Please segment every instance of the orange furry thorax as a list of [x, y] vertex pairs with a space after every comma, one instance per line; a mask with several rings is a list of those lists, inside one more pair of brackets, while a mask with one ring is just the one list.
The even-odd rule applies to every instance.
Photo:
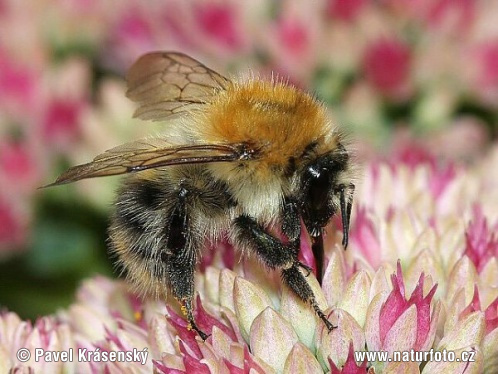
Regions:
[[327, 120], [325, 110], [313, 97], [285, 83], [256, 80], [251, 80], [240, 83], [234, 83], [216, 97], [203, 113], [203, 126], [200, 126], [202, 139], [212, 142], [240, 143], [245, 142], [251, 144], [263, 154], [260, 162], [269, 167], [285, 167], [291, 157], [299, 157], [310, 143], [314, 142], [323, 137], [327, 127]]

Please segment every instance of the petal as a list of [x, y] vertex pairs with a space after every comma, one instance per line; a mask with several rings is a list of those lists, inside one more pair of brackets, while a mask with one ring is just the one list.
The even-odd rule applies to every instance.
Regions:
[[338, 306], [342, 309], [346, 311], [352, 316], [353, 316], [360, 326], [364, 326], [367, 310], [369, 303], [369, 294], [371, 283], [369, 276], [365, 271], [361, 270], [354, 274], [347, 284], [343, 297]]
[[474, 285], [478, 282], [478, 278], [477, 271], [473, 263], [467, 256], [463, 256], [455, 265], [452, 270], [447, 281], [448, 286], [447, 293], [447, 298], [451, 299], [460, 288], [465, 288], [465, 294], [467, 299], [465, 304], [467, 305], [471, 302], [474, 291]]
[[484, 337], [485, 327], [484, 312], [475, 312], [470, 314], [459, 323], [455, 327], [453, 330], [445, 331], [445, 334], [437, 346], [438, 350], [446, 349], [447, 350], [454, 350], [473, 345], [479, 345]]
[[166, 318], [162, 315], [155, 315], [149, 324], [149, 337], [152, 347], [159, 353], [169, 353], [173, 354], [176, 350], [174, 344], [174, 340], [171, 335], [169, 331], [167, 326], [167, 322]]
[[[457, 373], [474, 374], [483, 374], [483, 356], [478, 346], [468, 346], [461, 349], [451, 352], [457, 359], [460, 358], [463, 352], [471, 352], [475, 351], [473, 362], [440, 360], [436, 361], [436, 360], [429, 361], [424, 368], [422, 374], [453, 374]], [[441, 352], [442, 355], [444, 353], [448, 354], [453, 350], [448, 349], [447, 352]]]
[[189, 354], [188, 350], [184, 346], [183, 342], [180, 340], [179, 345], [180, 350], [183, 354], [183, 362], [185, 366], [186, 373], [207, 374], [211, 374], [209, 367], [199, 359]]
[[[359, 364], [356, 362], [354, 357], [355, 353], [352, 341], [349, 345], [348, 356], [346, 362], [342, 365], [340, 370], [332, 360], [329, 356], [328, 361], [331, 370], [330, 371], [331, 374], [364, 374], [368, 363], [366, 359], [361, 363]], [[373, 371], [369, 370], [368, 373], [375, 373], [373, 366], [372, 369]]]
[[168, 312], [170, 316], [167, 321], [173, 326], [177, 333], [181, 341], [185, 343], [187, 347], [191, 352], [195, 356], [200, 359], [202, 356], [197, 343], [197, 333], [191, 329], [188, 328], [188, 322], [183, 319], [178, 315], [170, 308], [168, 306]]
[[250, 330], [250, 346], [253, 354], [267, 363], [279, 373], [283, 370], [288, 354], [293, 349], [294, 344], [298, 342], [298, 338], [291, 324], [270, 307], [266, 307], [255, 319]]
[[246, 345], [243, 350], [244, 365], [244, 369], [245, 373], [249, 372], [251, 374], [274, 374], [275, 370], [260, 358], [253, 355], [249, 353], [249, 349]]
[[223, 317], [229, 324], [230, 327], [234, 333], [236, 337], [236, 341], [238, 342], [242, 342], [245, 340], [244, 339], [241, 334], [239, 326], [237, 317], [234, 312], [233, 312], [229, 309], [220, 306], [220, 310]]
[[237, 275], [232, 271], [228, 269], [222, 269], [220, 273], [219, 282], [219, 301], [220, 305], [231, 310], [233, 312], [235, 312], [234, 299], [234, 285], [235, 279]]
[[283, 373], [286, 374], [302, 373], [317, 374], [323, 374], [322, 368], [314, 356], [307, 347], [300, 343], [296, 343], [289, 354], [286, 360], [284, 367]]
[[237, 316], [242, 335], [247, 342], [249, 339], [249, 333], [254, 320], [260, 313], [268, 307], [272, 307], [273, 306], [271, 301], [267, 294], [257, 286], [241, 277], [236, 277], [234, 284], [234, 300], [235, 312]]
[[484, 338], [482, 345], [482, 349], [484, 360], [484, 373], [489, 374], [498, 372], [498, 329], [494, 329], [494, 330], [487, 334]]
[[219, 294], [220, 296], [219, 286], [220, 270], [211, 266], [208, 266], [205, 272], [205, 280], [204, 285], [205, 289], [205, 293], [210, 302], [217, 304], [219, 304]]
[[447, 303], [446, 314], [444, 324], [444, 331], [449, 331], [456, 327], [455, 326], [460, 320], [460, 315], [462, 311], [466, 308], [465, 301], [465, 290], [466, 289], [462, 288], [456, 292], [453, 298], [445, 302]]
[[[433, 279], [438, 283], [445, 279], [445, 276], [440, 262], [437, 261], [437, 257], [438, 258], [434, 252], [426, 248], [434, 248], [437, 246], [435, 245], [425, 247], [425, 249], [421, 250], [415, 257], [413, 262], [408, 266], [405, 279], [407, 280], [407, 284], [411, 285], [416, 284], [418, 278], [421, 273], [430, 274]], [[424, 288], [424, 294], [427, 292]]]
[[385, 367], [383, 371], [383, 374], [420, 374], [420, 370], [418, 364], [414, 362], [389, 362]]
[[380, 266], [375, 273], [372, 279], [371, 283], [371, 287], [369, 297], [370, 303], [376, 295], [384, 291], [387, 295], [391, 291], [391, 287], [388, 281], [388, 274], [392, 274], [392, 271], [387, 271], [384, 266]]
[[322, 287], [324, 295], [327, 301], [327, 306], [336, 306], [342, 297], [342, 293], [346, 282], [346, 267], [344, 257], [341, 249], [334, 248], [327, 266], [325, 270], [322, 282]]
[[260, 260], [254, 256], [244, 258], [243, 262], [244, 278], [245, 279], [255, 284], [269, 296], [272, 301], [272, 305], [279, 309], [280, 299], [280, 290], [282, 283], [280, 277], [280, 272], [275, 270], [271, 270], [261, 264]]
[[388, 332], [400, 316], [408, 309], [409, 305], [404, 295], [403, 281], [398, 279], [395, 275], [392, 275], [392, 279], [393, 289], [382, 306], [379, 314], [380, 332], [380, 338], [383, 345], [385, 340], [385, 339]]
[[344, 365], [348, 358], [350, 344], [352, 341], [354, 351], [359, 351], [364, 350], [365, 344], [365, 337], [361, 327], [349, 313], [341, 309], [335, 309], [327, 313], [328, 318], [337, 328], [329, 332], [324, 326], [319, 326], [317, 333], [317, 357], [323, 368], [327, 368], [327, 360], [330, 359], [335, 363], [337, 367]]
[[381, 308], [388, 296], [388, 292], [381, 292], [374, 297], [371, 302], [367, 310], [366, 320], [364, 328], [367, 345], [369, 351], [380, 351], [382, 346], [380, 338], [380, 323], [379, 321]]
[[210, 374], [220, 373], [221, 368], [225, 366], [220, 358], [216, 353], [211, 345], [211, 344], [201, 341], [199, 343], [199, 347], [202, 353], [203, 358], [200, 362], [205, 364], [210, 370]]
[[9, 368], [10, 370], [13, 364], [13, 363], [10, 359], [9, 355], [6, 349], [3, 345], [0, 345], [0, 372], [5, 373], [9, 373]]
[[[315, 341], [314, 337], [317, 324], [322, 323], [318, 318], [313, 310], [308, 303], [303, 302], [296, 294], [287, 287], [284, 287], [282, 291], [280, 310], [281, 315], [288, 321], [292, 323], [294, 329], [302, 343], [309, 348], [314, 351], [315, 345]], [[314, 294], [318, 304], [322, 310], [326, 310], [326, 301], [319, 284], [315, 277], [311, 274], [306, 278]]]
[[86, 336], [90, 341], [100, 340], [105, 333], [104, 326], [114, 329], [115, 327], [115, 323], [111, 318], [100, 313], [96, 313], [96, 311], [91, 309], [85, 305], [81, 304], [75, 304], [70, 307], [69, 314], [70, 314], [72, 323], [74, 324], [73, 328]]
[[431, 314], [430, 321], [429, 331], [427, 332], [425, 340], [421, 342], [419, 346], [415, 347], [415, 349], [423, 351], [429, 350], [431, 346], [432, 347], [435, 340], [437, 329], [439, 325], [439, 319], [441, 308], [441, 302], [437, 301], [434, 305], [433, 309]]
[[194, 317], [200, 329], [206, 333], [210, 335], [214, 325], [221, 329], [227, 334], [235, 341], [237, 340], [235, 333], [231, 328], [227, 326], [223, 323], [217, 318], [207, 313], [202, 304], [199, 294], [197, 297], [196, 308], [194, 312]]
[[492, 257], [484, 266], [481, 271], [479, 275], [479, 277], [484, 285], [485, 284], [492, 286], [490, 287], [498, 287], [498, 257]]
[[[417, 310], [415, 305], [412, 305], [400, 316], [388, 331], [383, 342], [383, 350], [393, 353], [395, 351], [408, 351], [414, 347], [417, 336]], [[381, 325], [384, 322], [380, 321]]]
[[224, 332], [217, 327], [215, 325], [212, 330], [211, 340], [211, 344], [213, 348], [217, 355], [217, 356], [222, 357], [226, 359], [230, 359], [230, 351], [233, 340]]

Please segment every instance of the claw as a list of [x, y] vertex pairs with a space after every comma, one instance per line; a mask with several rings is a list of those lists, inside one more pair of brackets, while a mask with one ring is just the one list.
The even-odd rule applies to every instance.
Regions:
[[323, 322], [325, 325], [329, 333], [334, 329], [338, 327], [336, 326], [334, 326], [327, 318], [327, 317], [319, 307], [317, 303], [313, 300], [311, 303], [311, 304], [317, 315]]
[[196, 331], [203, 341], [206, 341], [211, 335], [212, 334], [207, 334], [202, 331], [198, 329]]
[[301, 262], [297, 262], [297, 266], [302, 268], [307, 271], [307, 275], [306, 273], [305, 277], [308, 277], [311, 273], [313, 270], [312, 268], [306, 265]]

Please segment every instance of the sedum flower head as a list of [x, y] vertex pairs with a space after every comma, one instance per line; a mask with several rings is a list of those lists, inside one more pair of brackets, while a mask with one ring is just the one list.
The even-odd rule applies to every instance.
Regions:
[[[47, 373], [63, 373], [75, 371], [77, 364], [73, 362], [58, 362], [48, 359], [45, 356], [35, 357], [35, 349], [41, 348], [45, 351], [67, 351], [71, 348], [75, 348], [74, 334], [69, 325], [52, 317], [43, 317], [39, 319], [34, 323], [27, 321], [22, 321], [14, 312], [2, 312], [0, 315], [0, 372], [6, 373], [10, 370], [15, 373], [30, 373], [34, 372]], [[26, 349], [30, 351], [32, 357], [26, 356], [21, 356], [27, 359], [19, 362], [17, 356], [20, 349]]]

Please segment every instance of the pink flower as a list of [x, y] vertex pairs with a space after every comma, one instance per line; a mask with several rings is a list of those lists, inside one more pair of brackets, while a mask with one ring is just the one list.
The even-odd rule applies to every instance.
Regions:
[[358, 206], [357, 212], [355, 220], [350, 231], [350, 240], [352, 245], [356, 249], [360, 250], [373, 268], [377, 268], [380, 264], [381, 260], [381, 252], [380, 243], [377, 231], [371, 219], [367, 213], [367, 209], [363, 206]]
[[498, 41], [494, 40], [490, 40], [482, 44], [478, 47], [476, 51], [477, 63], [478, 71], [477, 82], [481, 87], [488, 88], [498, 88]]
[[395, 39], [387, 39], [383, 38], [375, 41], [367, 47], [364, 55], [363, 64], [363, 69], [367, 79], [376, 89], [385, 94], [391, 95], [399, 93], [406, 85], [409, 77], [411, 58], [408, 46], [404, 44], [400, 41]]
[[330, 374], [362, 374], [366, 373], [367, 363], [366, 359], [359, 367], [354, 358], [354, 354], [353, 343], [351, 342], [349, 346], [349, 351], [346, 362], [344, 364], [340, 369], [335, 365], [333, 361], [329, 358], [329, 364], [331, 368]]
[[208, 36], [230, 49], [234, 50], [240, 48], [242, 43], [242, 39], [238, 29], [239, 19], [238, 21], [236, 10], [228, 4], [205, 2], [199, 2], [194, 9], [194, 15], [198, 23], [201, 30]]
[[284, 17], [286, 18], [281, 19], [278, 26], [278, 37], [282, 46], [293, 56], [299, 56], [304, 53], [308, 52], [309, 41], [309, 37], [307, 27], [296, 19], [292, 19], [288, 17]]
[[37, 98], [36, 93], [38, 86], [38, 80], [36, 75], [32, 68], [29, 68], [15, 60], [0, 49], [0, 104], [2, 108], [10, 110], [21, 115], [26, 113], [26, 108], [32, 109]]
[[365, 0], [329, 0], [327, 4], [327, 11], [330, 16], [337, 19], [348, 22], [354, 21], [364, 6], [366, 2]]
[[414, 349], [421, 349], [424, 344], [427, 340], [430, 329], [431, 316], [430, 315], [430, 307], [431, 301], [437, 288], [436, 284], [424, 298], [423, 291], [424, 275], [422, 273], [418, 283], [409, 300], [405, 299], [405, 292], [400, 263], [398, 261], [397, 274], [393, 274], [391, 278], [393, 286], [393, 290], [381, 308], [379, 321], [380, 329], [380, 337], [381, 341], [385, 341], [388, 333], [399, 317], [413, 305], [416, 305], [417, 315], [417, 331]]
[[[485, 322], [486, 328], [485, 333], [486, 335], [490, 333], [498, 327], [498, 296], [486, 309], [484, 312]], [[473, 298], [471, 302], [460, 314], [459, 319], [462, 320], [467, 316], [472, 313], [478, 311], [482, 311], [481, 303], [479, 295], [479, 291], [476, 284], [474, 290], [474, 294]]]
[[417, 167], [425, 165], [429, 167], [430, 172], [430, 176], [427, 181], [428, 187], [429, 190], [436, 199], [440, 197], [455, 178], [456, 172], [454, 164], [450, 162], [440, 163], [433, 153], [427, 149], [425, 145], [417, 143], [412, 138], [406, 142], [402, 140], [398, 147], [391, 158], [390, 164], [394, 172], [400, 164], [407, 165], [413, 172]]
[[435, 336], [440, 309], [440, 302], [433, 304], [432, 300], [438, 285], [433, 286], [424, 297], [424, 273], [420, 277], [418, 283], [409, 299], [405, 295], [405, 288], [400, 263], [398, 260], [397, 273], [391, 276], [393, 290], [386, 296], [381, 293], [374, 297], [367, 313], [365, 329], [367, 344], [369, 351], [383, 350], [391, 353], [395, 351], [413, 349], [419, 351], [427, 350], [432, 346]]
[[139, 9], [130, 9], [127, 13], [122, 16], [117, 23], [115, 31], [119, 38], [128, 42], [146, 45], [150, 45], [153, 38], [152, 35], [153, 34], [151, 24], [146, 15], [142, 14]]
[[327, 313], [327, 317], [337, 328], [329, 332], [326, 328], [319, 326], [316, 333], [317, 347], [317, 358], [325, 365], [327, 360], [333, 373], [334, 368], [351, 365], [352, 351], [359, 351], [364, 350], [365, 344], [365, 337], [362, 328], [355, 319], [347, 312], [338, 308]]
[[472, 0], [437, 0], [433, 2], [431, 1], [428, 2], [429, 6], [427, 10], [426, 17], [430, 24], [437, 26], [450, 26], [452, 30], [459, 31], [464, 31], [469, 29], [475, 17], [475, 5], [476, 1]]
[[5, 177], [10, 181], [17, 183], [26, 182], [26, 180], [30, 180], [35, 172], [36, 165], [34, 163], [29, 149], [27, 145], [19, 142], [2, 142], [0, 145], [0, 169]]
[[12, 206], [10, 205], [0, 197], [0, 249], [8, 249], [17, 244], [21, 242], [24, 236], [24, 226], [19, 215], [15, 212]]
[[44, 138], [51, 144], [69, 144], [73, 142], [78, 135], [80, 123], [80, 116], [82, 109], [82, 103], [74, 100], [54, 99], [48, 104], [42, 123], [42, 129]]
[[[14, 312], [2, 312], [0, 315], [0, 372], [39, 373], [61, 373], [74, 372], [77, 365], [75, 362], [64, 362], [52, 360], [44, 355], [41, 357], [35, 357], [35, 348], [41, 348], [45, 351], [67, 351], [71, 348], [74, 349], [73, 334], [68, 324], [59, 321], [52, 317], [43, 317], [37, 320], [34, 324], [28, 321], [22, 321]], [[29, 350], [32, 356], [25, 362], [19, 361], [16, 354], [22, 348]]]
[[498, 238], [496, 234], [498, 228], [498, 224], [496, 224], [491, 228], [485, 218], [480, 205], [475, 205], [473, 208], [473, 213], [474, 219], [470, 222], [465, 234], [466, 245], [464, 254], [470, 258], [479, 272], [481, 272], [489, 260], [498, 256]]
[[[263, 367], [267, 366], [254, 357], [249, 351], [237, 330], [231, 323], [227, 325], [206, 312], [201, 303], [201, 299], [197, 298], [196, 320], [200, 328], [211, 335], [205, 343], [199, 339], [196, 333], [188, 328], [188, 323], [168, 307], [169, 316], [168, 321], [180, 339], [178, 347], [179, 351], [182, 355], [181, 361], [176, 360], [178, 356], [164, 355], [162, 361], [153, 361], [154, 366], [159, 373], [188, 373], [192, 372], [209, 374], [213, 372], [211, 369], [215, 359], [217, 369], [231, 373], [240, 373], [252, 370], [256, 373], [265, 374]], [[275, 318], [280, 318], [273, 326], [276, 328], [286, 322], [282, 322], [280, 316]], [[263, 319], [258, 322], [263, 324], [265, 328], [263, 331], [269, 331]], [[254, 329], [254, 334], [258, 333], [257, 320]], [[270, 313], [274, 319], [276, 315]], [[253, 350], [258, 348], [254, 345]]]

